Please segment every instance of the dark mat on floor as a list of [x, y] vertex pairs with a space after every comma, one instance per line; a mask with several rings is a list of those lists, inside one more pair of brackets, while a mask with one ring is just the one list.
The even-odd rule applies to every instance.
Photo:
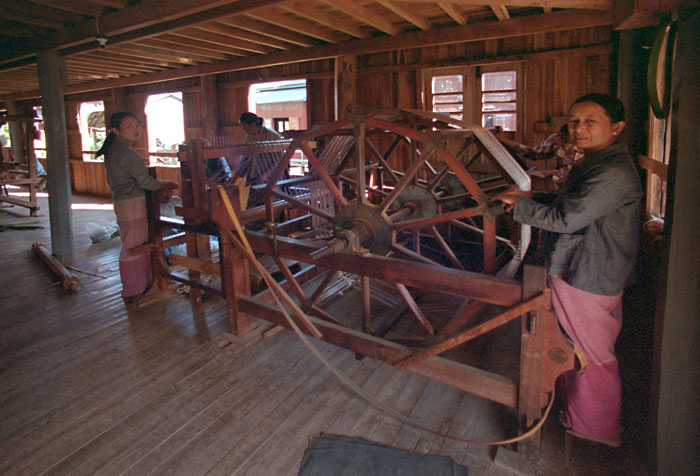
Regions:
[[468, 468], [456, 464], [452, 459], [446, 457], [416, 453], [378, 444], [362, 438], [356, 438], [338, 435], [323, 434], [319, 437], [312, 437], [304, 456], [298, 476], [391, 476], [395, 475], [408, 476], [468, 476]]

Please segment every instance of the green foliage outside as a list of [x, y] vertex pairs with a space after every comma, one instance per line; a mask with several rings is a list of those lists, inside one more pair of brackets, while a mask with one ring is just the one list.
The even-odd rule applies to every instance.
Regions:
[[0, 128], [0, 145], [6, 147], [11, 145], [9, 127], [10, 126], [6, 123], [1, 126]]

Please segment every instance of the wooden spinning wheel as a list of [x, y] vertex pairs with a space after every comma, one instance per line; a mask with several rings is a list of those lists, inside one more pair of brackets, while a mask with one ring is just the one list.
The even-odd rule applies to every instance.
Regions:
[[[270, 303], [272, 295], [286, 290], [284, 301], [298, 327], [307, 334], [516, 409], [527, 427], [540, 418], [560, 373], [573, 367], [573, 351], [561, 333], [550, 307], [543, 269], [527, 265], [521, 279], [514, 279], [530, 240], [528, 227], [517, 230], [498, 219], [503, 210], [489, 202], [489, 193], [513, 184], [528, 190], [529, 178], [489, 131], [441, 116], [413, 111], [353, 108], [343, 120], [301, 133], [281, 149], [277, 168], [268, 171], [266, 184], [254, 185], [251, 194], [263, 194], [264, 206], [246, 210], [239, 206], [238, 189], [234, 185], [195, 194], [203, 160], [241, 152], [192, 144], [182, 153], [184, 186], [192, 182], [192, 197], [182, 209], [187, 233], [217, 233], [220, 238], [221, 293], [227, 300], [231, 331], [239, 335], [248, 332], [250, 315], [287, 327], [291, 326], [282, 309]], [[443, 357], [447, 352], [518, 318], [521, 322], [519, 375], [516, 380]], [[349, 322], [320, 305], [340, 278], [351, 281], [360, 299], [361, 319]], [[275, 261], [283, 278], [270, 289], [251, 296], [248, 267], [265, 257]], [[449, 297], [463, 303], [439, 322], [424, 307], [430, 295]], [[408, 340], [387, 335], [394, 323], [407, 317], [422, 335]], [[286, 168], [299, 149], [308, 158], [308, 175], [284, 179]], [[373, 302], [382, 301], [395, 311], [391, 319], [375, 320]], [[539, 438], [531, 439], [521, 448], [532, 456], [538, 452]], [[290, 270], [289, 261], [303, 262], [301, 271]], [[196, 267], [188, 282], [198, 288]], [[188, 262], [197, 264], [191, 253]], [[250, 153], [255, 145], [247, 144]]]
[[[529, 178], [502, 146], [485, 130], [472, 126], [468, 129], [451, 127], [463, 123], [441, 116], [410, 111], [380, 110], [355, 107], [343, 121], [299, 135], [289, 148], [279, 167], [271, 176], [266, 190], [272, 197], [286, 201], [322, 219], [335, 238], [315, 253], [316, 257], [348, 250], [357, 252], [365, 250], [377, 255], [400, 257], [441, 266], [478, 271], [493, 275], [499, 262], [512, 258], [519, 262], [529, 243], [529, 229], [525, 227], [518, 242], [519, 250], [509, 240], [496, 235], [495, 218], [503, 209], [489, 204], [487, 192], [496, 188], [515, 183], [525, 190], [529, 189]], [[311, 175], [319, 180], [335, 203], [334, 212], [316, 207], [313, 199], [304, 202], [281, 191], [281, 185], [289, 186], [290, 181], [280, 179], [292, 153], [300, 148], [308, 158]], [[454, 227], [481, 235], [481, 263], [465, 263], [446, 236]], [[480, 167], [480, 179], [475, 179], [466, 168], [476, 162]], [[353, 148], [333, 149], [333, 145], [342, 140], [353, 143]], [[311, 148], [310, 143], [328, 143], [329, 149], [321, 147], [319, 154]], [[510, 266], [504, 273], [512, 278], [516, 266]], [[381, 145], [387, 145], [384, 153], [380, 152]], [[403, 166], [400, 170], [391, 162]]]

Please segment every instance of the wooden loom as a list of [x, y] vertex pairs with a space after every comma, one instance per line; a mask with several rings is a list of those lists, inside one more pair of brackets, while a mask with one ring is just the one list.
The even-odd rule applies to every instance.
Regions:
[[[560, 373], [573, 368], [573, 351], [552, 314], [544, 269], [526, 265], [521, 279], [514, 279], [529, 241], [529, 228], [499, 236], [498, 217], [503, 210], [489, 202], [488, 193], [515, 182], [522, 188], [530, 186], [526, 175], [488, 131], [446, 117], [415, 111], [353, 108], [343, 120], [301, 133], [292, 140], [263, 146], [279, 153], [279, 166], [270, 172], [267, 184], [253, 185], [253, 193], [264, 193], [266, 206], [248, 209], [240, 203], [240, 187], [229, 185], [207, 190], [203, 170], [206, 159], [224, 156], [232, 163], [237, 155], [259, 153], [256, 144], [223, 148], [202, 146], [201, 140], [189, 142], [181, 152], [183, 207], [177, 209], [182, 221], [159, 219], [156, 200], [151, 200], [152, 249], [165, 249], [162, 228], [178, 228], [184, 231], [189, 255], [177, 259], [189, 269], [188, 277], [169, 272], [160, 253], [152, 254], [159, 280], [172, 279], [226, 298], [231, 331], [239, 336], [249, 332], [249, 315], [283, 326], [291, 327], [282, 311], [271, 303], [271, 289], [251, 297], [248, 261], [239, 241], [248, 241], [257, 257], [268, 256], [276, 261], [284, 278], [279, 286], [296, 296], [294, 320], [304, 333], [518, 410], [524, 428], [540, 419]], [[440, 356], [516, 319], [521, 319], [519, 381]], [[319, 299], [339, 274], [352, 275], [360, 295], [361, 325], [350, 324], [320, 308]], [[437, 324], [422, 308], [421, 296], [436, 294], [458, 298], [463, 303], [446, 323]], [[395, 318], [379, 323], [373, 321], [373, 300], [379, 293], [378, 283], [394, 292]], [[412, 339], [389, 338], [387, 332], [400, 316], [412, 316], [424, 338]], [[309, 175], [283, 180], [284, 171], [296, 150], [302, 150], [309, 162]], [[219, 237], [219, 263], [210, 263], [202, 254], [196, 236], [215, 235]], [[479, 259], [465, 261], [458, 237], [465, 233], [477, 236]], [[519, 451], [532, 459], [539, 455], [539, 434], [519, 443]], [[220, 289], [201, 283], [201, 273], [221, 275]], [[398, 161], [394, 154], [408, 158], [408, 166], [402, 171], [389, 165]], [[293, 274], [285, 259], [306, 263], [302, 270]], [[232, 230], [243, 224], [245, 240], [237, 240]], [[320, 283], [310, 290], [303, 289], [315, 276]]]
[[[24, 136], [25, 142], [23, 145], [27, 159], [27, 164], [2, 162], [2, 168], [0, 171], [0, 206], [11, 206], [15, 205], [29, 209], [30, 216], [37, 216], [40, 208], [38, 204], [37, 195], [37, 190], [42, 178], [37, 176], [37, 160], [34, 154], [33, 137], [33, 124], [42, 120], [32, 116], [20, 116], [6, 115], [0, 117], [0, 124], [6, 122], [17, 122], [25, 124], [26, 130]], [[27, 185], [29, 194], [28, 201], [10, 196], [7, 190], [7, 185], [11, 185], [20, 186]], [[15, 158], [16, 161], [21, 158]]]

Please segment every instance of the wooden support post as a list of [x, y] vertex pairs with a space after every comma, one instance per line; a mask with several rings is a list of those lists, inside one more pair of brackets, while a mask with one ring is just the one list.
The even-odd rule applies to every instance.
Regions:
[[37, 54], [37, 63], [43, 116], [47, 147], [47, 173], [52, 249], [56, 257], [62, 261], [70, 261], [73, 257], [74, 249], [73, 245], [71, 208], [72, 200], [70, 184], [70, 177], [67, 136], [60, 69], [60, 58], [57, 53], [47, 52]]
[[[202, 157], [202, 150], [203, 144], [201, 140], [193, 140], [188, 143], [187, 177], [189, 190], [183, 194], [183, 205], [197, 209], [207, 213], [208, 207], [208, 201], [206, 196], [204, 163]], [[209, 236], [204, 237], [192, 231], [187, 231], [186, 236], [187, 252], [189, 257], [196, 258], [207, 259], [210, 254], [208, 249], [209, 245]], [[193, 304], [201, 303], [202, 293], [200, 289], [196, 288], [190, 288], [189, 296]], [[201, 272], [190, 269], [188, 274], [191, 281], [198, 281], [201, 279]], [[185, 223], [190, 223], [194, 220], [189, 219], [185, 216]], [[203, 240], [206, 237], [206, 253]], [[187, 195], [187, 203], [185, 203], [185, 195]]]
[[484, 273], [487, 274], [494, 274], [496, 271], [496, 227], [495, 222], [490, 221], [486, 216], [482, 216], [484, 235], [483, 233]]
[[[540, 306], [522, 317], [521, 338], [521, 355], [518, 411], [521, 418], [522, 429], [531, 427], [542, 414], [541, 390], [543, 382], [544, 334], [542, 326], [543, 313], [547, 311], [544, 306]], [[546, 288], [546, 272], [544, 268], [525, 264], [523, 282], [523, 300], [529, 299], [544, 292]], [[539, 430], [536, 434], [518, 444], [518, 452], [527, 459], [534, 460], [539, 458], [541, 438]]]
[[[363, 308], [363, 323], [362, 328], [365, 333], [369, 334], [373, 334], [372, 328], [371, 313], [371, 299], [370, 282], [370, 278], [365, 276], [361, 277], [362, 292], [362, 296], [363, 300], [362, 304]], [[334, 273], [329, 272], [329, 275], [333, 275]]]
[[[12, 151], [15, 162], [24, 162], [24, 156], [22, 134], [20, 122], [14, 121], [9, 121], [9, 128], [11, 140]], [[7, 105], [8, 115], [18, 115], [17, 105], [15, 101], [10, 101], [6, 103]]]
[[335, 58], [335, 103], [336, 107], [335, 114], [335, 119], [338, 120], [345, 115], [345, 110], [347, 105], [355, 104], [356, 74], [356, 67], [357, 57], [353, 55], [349, 56], [341, 56]]
[[[249, 264], [243, 253], [233, 246], [228, 236], [228, 232], [233, 229], [233, 224], [226, 210], [219, 193], [210, 194], [213, 217], [220, 229], [219, 238], [219, 250], [222, 286], [227, 303], [227, 307], [230, 330], [234, 335], [241, 336], [247, 334], [250, 330], [250, 317], [239, 309], [237, 296], [244, 295], [250, 296]], [[232, 188], [229, 192], [236, 213], [240, 215], [240, 201], [237, 188]]]
[[[35, 127], [33, 122], [26, 122], [27, 134], [25, 135], [27, 142], [26, 147], [27, 153], [29, 176], [30, 179], [35, 179], [37, 176], [37, 159], [34, 147], [34, 135]], [[37, 202], [37, 188], [35, 183], [31, 183], [29, 186], [29, 202], [35, 205], [30, 207], [30, 216], [36, 216], [39, 209]]]

